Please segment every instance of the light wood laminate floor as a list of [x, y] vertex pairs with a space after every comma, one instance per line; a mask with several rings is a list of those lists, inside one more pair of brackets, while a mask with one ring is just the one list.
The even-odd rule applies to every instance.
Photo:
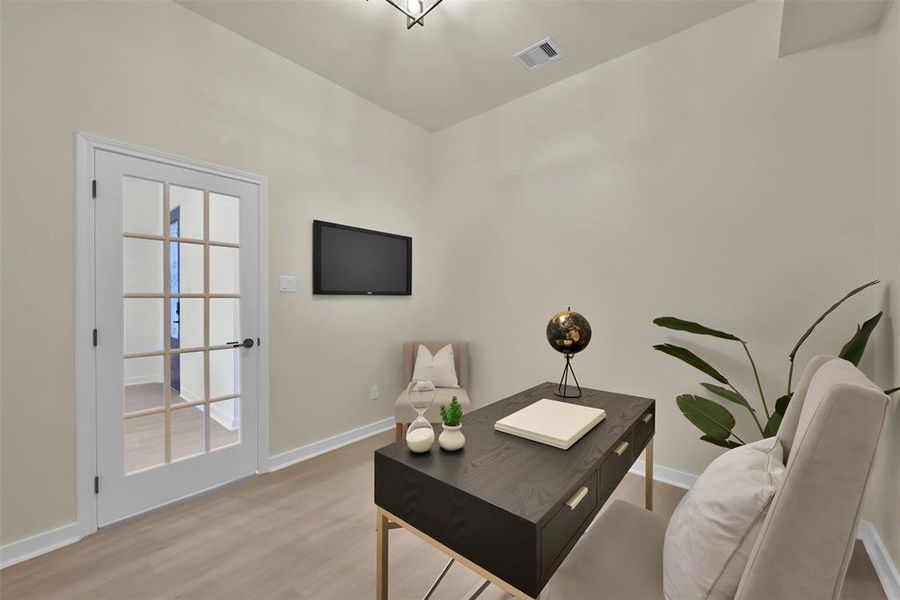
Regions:
[[[343, 600], [368, 599], [374, 595], [375, 530], [372, 453], [377, 448], [393, 441], [393, 430], [271, 474], [257, 476], [104, 529], [78, 543], [0, 571], [0, 595], [5, 600], [67, 598], [98, 600], [159, 599], [306, 599]], [[421, 598], [446, 561], [445, 555], [401, 529], [391, 533], [390, 578], [392, 600]], [[846, 600], [885, 598], [865, 551], [858, 542], [842, 597]], [[480, 582], [477, 575], [456, 564], [433, 598], [458, 600]], [[655, 484], [655, 511], [669, 515], [685, 491], [660, 483]], [[642, 506], [644, 485], [642, 478], [628, 474], [614, 496]], [[504, 597], [498, 589], [490, 588], [483, 599]]]

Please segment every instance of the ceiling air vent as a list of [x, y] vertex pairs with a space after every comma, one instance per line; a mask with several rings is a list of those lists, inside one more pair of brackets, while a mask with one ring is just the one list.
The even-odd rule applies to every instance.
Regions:
[[562, 57], [562, 54], [556, 42], [551, 38], [547, 38], [519, 52], [515, 56], [526, 69], [533, 70], [539, 68]]

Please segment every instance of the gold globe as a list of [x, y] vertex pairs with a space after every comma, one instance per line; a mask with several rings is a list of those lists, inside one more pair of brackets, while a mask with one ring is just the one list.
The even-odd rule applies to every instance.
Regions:
[[591, 326], [585, 317], [569, 308], [554, 315], [550, 320], [546, 329], [547, 340], [554, 349], [566, 355], [573, 355], [585, 349], [591, 340]]

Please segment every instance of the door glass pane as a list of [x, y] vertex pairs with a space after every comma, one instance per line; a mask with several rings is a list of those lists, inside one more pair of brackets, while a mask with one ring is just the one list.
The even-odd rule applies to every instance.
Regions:
[[127, 419], [124, 423], [124, 446], [125, 454], [124, 461], [126, 473], [130, 473], [143, 469], [165, 463], [165, 418], [164, 413], [151, 415]]
[[210, 351], [210, 398], [239, 394], [239, 367], [240, 353], [244, 350], [227, 350]]
[[204, 248], [202, 244], [170, 242], [170, 293], [178, 294], [204, 293]]
[[205, 441], [204, 430], [204, 405], [179, 409], [171, 411], [171, 425], [172, 429], [171, 438], [172, 447], [171, 456], [173, 461], [204, 452]]
[[124, 353], [129, 354], [147, 352], [160, 352], [164, 349], [163, 340], [163, 315], [164, 301], [160, 298], [124, 298]]
[[212, 298], [210, 302], [210, 346], [222, 345], [232, 341], [239, 341], [240, 331], [239, 323], [240, 315], [240, 300], [233, 298]]
[[210, 293], [239, 293], [239, 249], [227, 247], [210, 246]]
[[239, 198], [222, 194], [210, 193], [209, 222], [210, 235], [209, 239], [213, 241], [233, 243], [239, 243]]
[[211, 450], [235, 444], [240, 441], [240, 398], [231, 399], [215, 402], [210, 404], [210, 446]]
[[125, 293], [156, 293], [161, 294], [163, 290], [163, 241], [128, 238], [123, 238], [123, 285]]
[[170, 385], [172, 389], [172, 404], [205, 400], [204, 386], [204, 352], [188, 352], [186, 353], [172, 354], [170, 358]]
[[163, 183], [125, 176], [123, 180], [123, 232], [128, 233], [162, 236], [163, 192]]
[[160, 408], [165, 405], [164, 386], [164, 356], [159, 356], [128, 359], [124, 360], [124, 413], [129, 413], [149, 409]]
[[203, 200], [203, 191], [174, 185], [170, 185], [170, 213], [169, 218], [170, 236], [197, 239], [204, 239], [203, 226], [204, 217]]
[[171, 307], [170, 311], [171, 321], [169, 329], [170, 343], [171, 348], [195, 348], [204, 346], [204, 330], [203, 326], [204, 312], [203, 307], [204, 300], [200, 298], [171, 298], [169, 302]]

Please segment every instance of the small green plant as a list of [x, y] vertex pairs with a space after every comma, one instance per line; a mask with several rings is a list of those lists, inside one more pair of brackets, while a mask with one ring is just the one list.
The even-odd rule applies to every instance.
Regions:
[[[761, 437], [775, 436], [793, 394], [794, 361], [799, 349], [821, 322], [844, 302], [860, 292], [880, 282], [876, 280], [852, 290], [822, 314], [802, 335], [788, 355], [789, 363], [785, 393], [777, 397], [772, 407], [767, 401], [754, 360], [750, 353], [748, 342], [734, 334], [710, 328], [698, 323], [673, 317], [659, 317], [652, 322], [661, 327], [696, 335], [707, 336], [741, 344], [753, 373], [764, 417], [751, 403], [722, 373], [689, 349], [669, 343], [656, 345], [652, 348], [684, 362], [715, 380], [717, 384], [706, 382], [700, 384], [708, 391], [718, 397], [745, 408], [751, 415]], [[732, 448], [743, 445], [745, 441], [734, 432], [736, 421], [730, 410], [720, 403], [694, 394], [681, 394], [676, 399], [677, 405], [685, 417], [703, 433], [701, 440], [721, 447]], [[858, 366], [870, 336], [883, 316], [880, 312], [857, 327], [856, 332], [840, 351], [838, 356]], [[884, 390], [889, 395], [898, 392], [900, 388]]]
[[459, 426], [463, 415], [462, 409], [456, 396], [453, 396], [449, 405], [443, 406], [440, 407], [440, 413], [444, 425], [452, 427]]

